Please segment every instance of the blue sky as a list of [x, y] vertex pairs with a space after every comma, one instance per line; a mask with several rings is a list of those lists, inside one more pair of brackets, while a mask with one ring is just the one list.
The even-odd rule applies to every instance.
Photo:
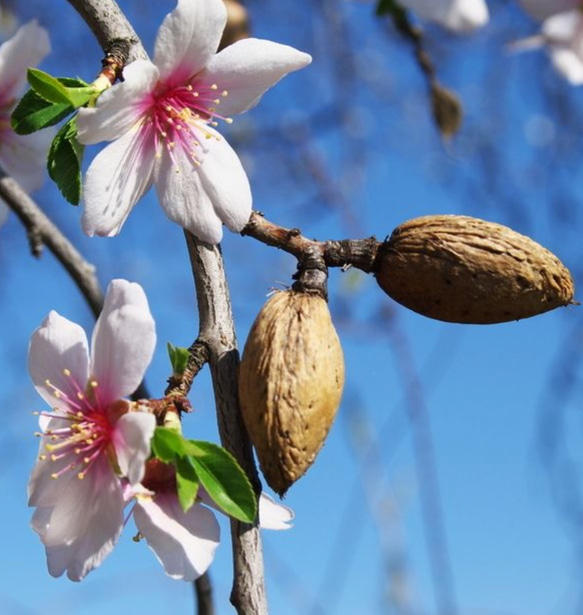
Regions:
[[[429, 540], [443, 529], [458, 613], [466, 615], [563, 615], [576, 612], [581, 591], [577, 508], [581, 461], [581, 310], [563, 309], [533, 319], [490, 327], [460, 326], [427, 320], [391, 302], [364, 273], [331, 271], [330, 306], [346, 354], [347, 384], [337, 421], [314, 467], [290, 490], [285, 502], [297, 513], [293, 531], [264, 534], [269, 598], [273, 615], [334, 615], [392, 613], [386, 595], [406, 595], [411, 614], [439, 614], [422, 506], [428, 467], [437, 475], [442, 524], [433, 516]], [[556, 252], [580, 280], [581, 224], [576, 153], [580, 143], [580, 90], [571, 89], [554, 74], [542, 54], [506, 56], [501, 44], [535, 28], [514, 7], [492, 2], [493, 24], [474, 37], [460, 39], [429, 27], [426, 37], [444, 83], [461, 94], [467, 116], [461, 132], [451, 143], [442, 144], [427, 114], [425, 85], [408, 50], [387, 27], [373, 20], [368, 2], [318, 3], [318, 8], [297, 7], [285, 14], [273, 2], [250, 2], [255, 35], [294, 45], [313, 54], [313, 66], [289, 77], [266, 95], [260, 106], [235, 122], [229, 133], [250, 173], [257, 208], [275, 221], [318, 238], [384, 236], [406, 219], [433, 213], [465, 213], [509, 224]], [[25, 486], [37, 449], [35, 410], [43, 407], [26, 374], [26, 349], [30, 335], [51, 308], [91, 329], [91, 316], [69, 280], [48, 252], [38, 261], [31, 259], [23, 230], [13, 215], [0, 231], [1, 300], [0, 395], [6, 419], [0, 440], [4, 453], [0, 484], [3, 490], [0, 613], [27, 615], [58, 611], [75, 614], [193, 612], [191, 586], [168, 579], [145, 545], [132, 543], [133, 528], [128, 527], [114, 553], [80, 585], [48, 576], [42, 546], [30, 528]], [[187, 346], [197, 333], [194, 293], [181, 230], [167, 221], [151, 194], [141, 202], [117, 239], [87, 239], [79, 230], [78, 215], [49, 184], [35, 196], [98, 269], [101, 282], [121, 276], [144, 285], [157, 323], [159, 346], [146, 380], [155, 395], [162, 392], [169, 372], [165, 341]], [[270, 288], [291, 282], [294, 260], [252, 240], [227, 234], [223, 247], [241, 345]], [[37, 1], [20, 5], [23, 20], [35, 15], [50, 31], [54, 52], [42, 67], [56, 74], [92, 79], [102, 57], [89, 32], [66, 2], [57, 10]], [[186, 419], [185, 430], [191, 437], [216, 441], [213, 400], [206, 371], [196, 382], [190, 397], [197, 411]], [[174, 6], [171, 0], [149, 3], [127, 0], [123, 5], [150, 50], [160, 18]], [[229, 539], [224, 540], [211, 571], [220, 613], [227, 613], [231, 578]], [[412, 444], [429, 425], [433, 447], [423, 449], [426, 465], [419, 474]], [[421, 415], [413, 425], [407, 418], [412, 374]], [[571, 519], [556, 502], [570, 502]]]

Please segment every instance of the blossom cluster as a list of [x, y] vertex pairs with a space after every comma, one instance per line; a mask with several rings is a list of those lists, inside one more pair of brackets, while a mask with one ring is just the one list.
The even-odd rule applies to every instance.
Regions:
[[[83, 328], [52, 311], [31, 338], [29, 351], [29, 369], [35, 388], [53, 410], [40, 413], [40, 455], [29, 481], [29, 505], [35, 507], [32, 524], [45, 546], [49, 571], [54, 577], [66, 573], [70, 579], [78, 581], [99, 565], [115, 546], [125, 523], [123, 511], [129, 508], [140, 534], [154, 552], [169, 576], [190, 581], [204, 573], [212, 561], [219, 542], [219, 524], [209, 507], [214, 504], [202, 489], [195, 505], [185, 512], [179, 503], [171, 468], [166, 467], [161, 481], [160, 464], [150, 459], [150, 444], [157, 421], [147, 408], [126, 399], [140, 384], [153, 354], [156, 341], [155, 325], [143, 289], [137, 284], [115, 279], [109, 286], [103, 309], [94, 329], [90, 348]], [[259, 518], [262, 526], [271, 529], [287, 529], [292, 512], [263, 495], [259, 502]]]

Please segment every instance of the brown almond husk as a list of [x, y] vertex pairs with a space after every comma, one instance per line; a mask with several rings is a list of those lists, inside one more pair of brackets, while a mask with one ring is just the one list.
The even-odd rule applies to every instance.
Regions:
[[239, 395], [242, 415], [251, 440], [256, 450], [261, 469], [269, 486], [281, 496], [302, 476], [313, 463], [326, 438], [340, 404], [344, 382], [344, 361], [340, 342], [332, 322], [327, 303], [319, 295], [289, 291], [281, 291], [274, 294], [263, 307], [252, 326], [244, 350], [239, 372]]
[[502, 225], [467, 216], [447, 215], [435, 215], [413, 219], [399, 226], [381, 247], [377, 261], [376, 278], [382, 289], [397, 302], [422, 315], [443, 321], [468, 324], [491, 324], [523, 319], [543, 313], [558, 307], [573, 304], [574, 286], [570, 272], [555, 255], [528, 237]]

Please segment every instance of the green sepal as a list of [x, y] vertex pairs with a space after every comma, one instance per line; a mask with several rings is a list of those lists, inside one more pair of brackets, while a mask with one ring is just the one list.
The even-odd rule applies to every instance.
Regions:
[[19, 102], [13, 112], [11, 118], [11, 127], [18, 135], [30, 134], [46, 127], [54, 125], [58, 123], [74, 111], [73, 107], [69, 104], [57, 104], [47, 101], [33, 90], [28, 90]]
[[173, 374], [174, 376], [181, 377], [186, 369], [189, 357], [189, 352], [187, 348], [174, 346], [171, 342], [167, 342], [167, 349], [172, 368]]
[[189, 440], [188, 453], [200, 482], [214, 502], [227, 514], [243, 522], [251, 523], [255, 520], [257, 513], [257, 500], [251, 483], [233, 456], [223, 448], [210, 442]]
[[81, 165], [84, 148], [77, 140], [77, 134], [76, 117], [72, 117], [67, 123], [63, 125], [54, 138], [48, 153], [47, 166], [49, 175], [57, 185], [64, 198], [75, 206], [80, 203], [82, 183], [81, 176]]

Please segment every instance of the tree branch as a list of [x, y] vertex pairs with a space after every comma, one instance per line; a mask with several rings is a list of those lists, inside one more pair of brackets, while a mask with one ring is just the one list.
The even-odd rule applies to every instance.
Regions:
[[5, 171], [0, 168], [0, 196], [5, 202], [17, 215], [27, 230], [32, 254], [38, 258], [41, 254], [43, 246], [47, 246], [71, 276], [95, 317], [97, 318], [103, 304], [103, 293], [97, 278], [94, 266], [86, 261], [72, 244], [44, 213], [31, 197], [24, 191], [14, 179], [7, 175]]
[[132, 26], [114, 0], [67, 0], [80, 15], [90, 28], [100, 45], [106, 53], [121, 42], [127, 44], [127, 55], [125, 59], [126, 63], [139, 59], [146, 59], [148, 56], [140, 40]]
[[[231, 309], [230, 296], [221, 255], [219, 247], [201, 243], [191, 234], [185, 230], [186, 239], [196, 286], [200, 327], [198, 339], [209, 349], [209, 363], [213, 382], [219, 430], [222, 444], [237, 460], [253, 484], [258, 495], [261, 489], [253, 457], [251, 445], [245, 429], [239, 409], [237, 376], [239, 363], [239, 356]], [[267, 606], [264, 583], [263, 559], [260, 534], [257, 524], [250, 525], [231, 519], [231, 527], [234, 573], [234, 582], [231, 594], [231, 601], [240, 615], [267, 615]]]
[[353, 266], [367, 273], [375, 271], [375, 260], [381, 243], [373, 237], [360, 240], [354, 240], [350, 239], [333, 241], [322, 241], [312, 240], [302, 236], [299, 228], [287, 229], [267, 220], [260, 212], [253, 211], [249, 221], [240, 234], [249, 236], [268, 245], [276, 247], [294, 255], [301, 261], [309, 254], [319, 253], [326, 267], [344, 267]]

